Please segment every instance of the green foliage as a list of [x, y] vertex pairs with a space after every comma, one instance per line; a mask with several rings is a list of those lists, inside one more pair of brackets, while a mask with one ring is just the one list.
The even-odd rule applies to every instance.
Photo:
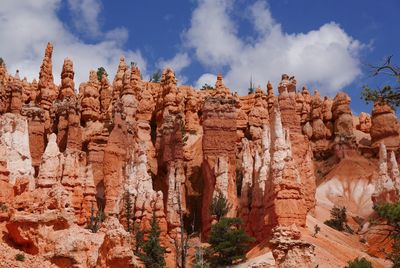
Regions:
[[382, 65], [377, 66], [369, 65], [373, 72], [372, 75], [373, 77], [383, 74], [389, 75], [394, 78], [395, 82], [391, 85], [386, 85], [381, 88], [372, 89], [367, 86], [363, 86], [363, 89], [361, 93], [361, 98], [365, 100], [367, 103], [372, 102], [378, 101], [385, 102], [393, 108], [400, 106], [400, 68], [396, 66], [391, 63], [392, 56], [389, 56]]
[[200, 90], [214, 90], [216, 89], [212, 86], [206, 83], [205, 83]]
[[144, 242], [144, 234], [142, 230], [140, 228], [138, 224], [135, 224], [134, 230], [135, 232], [135, 251], [134, 251], [136, 255], [139, 255], [143, 248]]
[[159, 234], [160, 236], [160, 229], [156, 220], [155, 212], [153, 215], [151, 222], [151, 227], [148, 239], [143, 246], [143, 253], [139, 254], [140, 259], [145, 263], [146, 268], [160, 268], [166, 265], [164, 256], [165, 252], [165, 248], [160, 245]]
[[216, 217], [217, 221], [218, 221], [228, 213], [231, 207], [224, 195], [220, 192], [219, 192], [217, 196], [213, 197], [213, 199], [209, 209], [210, 210], [210, 214]]
[[100, 223], [104, 222], [105, 218], [104, 208], [103, 210], [103, 208], [99, 208], [99, 210], [97, 212], [96, 216], [96, 220], [100, 225]]
[[339, 207], [335, 206], [331, 209], [330, 213], [331, 215], [331, 219], [324, 222], [327, 225], [339, 231], [344, 231], [346, 227], [347, 223], [346, 225], [347, 220], [346, 209], [345, 207]]
[[88, 229], [92, 231], [90, 232], [96, 233], [100, 227], [101, 223], [105, 220], [105, 214], [103, 209], [101, 208], [99, 208], [95, 216], [94, 211], [94, 207], [92, 203], [91, 211], [91, 215], [89, 219], [88, 223], [86, 227]]
[[7, 211], [8, 207], [7, 206], [4, 202], [0, 202], [0, 210], [3, 212]]
[[349, 261], [347, 266], [344, 268], [373, 268], [372, 264], [368, 260], [363, 257], [364, 258], [359, 259], [359, 258], [354, 259], [353, 261]]
[[1, 66], [4, 62], [3, 58], [0, 57], [0, 64]]
[[250, 82], [248, 90], [248, 94], [250, 94], [254, 93], [255, 89], [254, 82], [253, 84], [252, 78], [251, 76], [250, 81]]
[[23, 262], [25, 261], [25, 255], [21, 253], [19, 253], [15, 255], [15, 259], [18, 261]]
[[378, 215], [386, 220], [389, 225], [393, 227], [393, 229], [390, 234], [393, 241], [393, 245], [392, 252], [387, 253], [387, 258], [393, 262], [393, 268], [400, 268], [400, 202], [395, 203], [387, 203], [375, 205], [374, 208]]
[[250, 244], [255, 241], [252, 237], [248, 236], [245, 231], [240, 228], [242, 220], [238, 218], [221, 218], [221, 220], [212, 226], [209, 238], [209, 242], [210, 246], [207, 250], [207, 257], [212, 267], [218, 267], [230, 265], [246, 260], [245, 254], [249, 248]]
[[104, 67], [99, 67], [97, 70], [97, 77], [99, 82], [101, 82], [103, 74], [105, 74], [107, 77], [107, 73]]
[[162, 75], [162, 73], [160, 69], [159, 69], [155, 71], [152, 75], [150, 79], [150, 82], [156, 83], [160, 83]]
[[125, 207], [125, 214], [127, 225], [127, 231], [130, 232], [132, 231], [131, 225], [132, 211], [132, 204], [131, 197], [128, 191], [125, 191], [124, 197], [125, 201], [124, 203]]

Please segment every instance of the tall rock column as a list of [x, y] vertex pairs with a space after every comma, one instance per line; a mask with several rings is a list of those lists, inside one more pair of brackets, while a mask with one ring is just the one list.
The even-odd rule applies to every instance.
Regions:
[[334, 122], [335, 144], [335, 151], [338, 158], [340, 159], [348, 157], [351, 153], [355, 152], [355, 141], [353, 121], [351, 110], [349, 105], [351, 100], [347, 94], [343, 92], [338, 92], [333, 101], [332, 109], [332, 113]]
[[176, 239], [180, 234], [181, 229], [180, 216], [180, 211], [186, 215], [186, 193], [185, 184], [186, 178], [184, 170], [183, 152], [185, 127], [184, 102], [184, 95], [179, 91], [174, 73], [171, 69], [166, 69], [163, 73], [161, 83], [162, 94], [163, 98], [159, 100], [157, 118], [157, 133], [156, 148], [158, 151], [158, 186], [165, 193], [164, 198], [164, 202], [166, 207], [168, 227], [169, 233], [172, 239]]
[[[278, 87], [280, 94], [278, 98], [279, 108], [275, 107], [275, 109], [279, 109], [282, 126], [290, 132], [290, 141], [297, 146], [292, 147], [292, 158], [299, 171], [302, 188], [301, 192], [306, 203], [307, 210], [312, 210], [315, 205], [315, 192], [316, 188], [315, 181], [314, 168], [312, 158], [312, 150], [310, 142], [307, 136], [302, 134], [301, 121], [300, 115], [296, 111], [296, 81], [293, 76], [289, 79], [287, 75], [282, 75], [282, 80]], [[314, 115], [311, 117], [317, 119], [324, 131], [325, 127], [321, 119], [322, 117], [321, 110], [319, 110], [315, 117]], [[304, 103], [308, 105], [308, 96], [304, 96]], [[318, 96], [317, 98], [318, 104], [322, 104]], [[314, 99], [310, 103], [316, 106]], [[303, 93], [306, 94], [306, 88], [303, 88]], [[313, 136], [314, 134], [314, 119], [313, 121]]]
[[38, 100], [40, 107], [44, 110], [45, 116], [45, 129], [46, 133], [51, 132], [51, 124], [52, 124], [50, 116], [50, 109], [54, 100], [56, 100], [58, 96], [58, 88], [54, 83], [52, 69], [52, 59], [53, 47], [51, 43], [48, 43], [45, 52], [39, 75], [38, 91], [39, 93]]
[[42, 160], [42, 156], [45, 149], [45, 139], [46, 141], [45, 132], [45, 115], [44, 110], [36, 106], [24, 106], [21, 110], [21, 115], [25, 116], [28, 120], [29, 138], [29, 143], [30, 151], [32, 159], [32, 164], [35, 170], [35, 174], [36, 176], [38, 171]]
[[127, 150], [129, 147], [129, 138], [125, 123], [122, 119], [120, 113], [116, 113], [114, 116], [114, 127], [108, 139], [108, 141], [104, 151], [104, 161], [103, 166], [105, 198], [105, 213], [108, 215], [112, 215], [117, 216], [123, 208], [122, 203], [123, 196], [124, 168], [127, 157]]
[[202, 109], [203, 131], [204, 129], [203, 142], [203, 161], [202, 172], [204, 180], [204, 184], [202, 210], [202, 230], [204, 234], [208, 233], [211, 223], [211, 216], [209, 213], [209, 207], [214, 196], [220, 192], [227, 197], [232, 208], [228, 215], [235, 216], [237, 207], [236, 178], [236, 109], [235, 100], [231, 95], [229, 89], [224, 86], [221, 75], [218, 75], [215, 95], [206, 97]]
[[306, 204], [302, 193], [302, 189], [300, 173], [294, 160], [292, 150], [289, 132], [283, 128], [280, 113], [277, 106], [273, 118], [271, 135], [272, 143], [271, 170], [266, 188], [265, 205], [266, 216], [265, 221], [267, 227], [266, 232], [274, 227], [278, 225], [288, 226], [294, 224], [301, 226], [305, 226], [305, 219], [307, 212]]

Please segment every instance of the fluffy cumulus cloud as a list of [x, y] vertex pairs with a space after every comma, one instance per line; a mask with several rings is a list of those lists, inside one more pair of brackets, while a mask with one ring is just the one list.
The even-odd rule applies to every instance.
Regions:
[[[66, 27], [57, 15], [61, 4], [61, 0], [1, 0], [0, 9], [0, 53], [7, 65], [9, 72], [14, 72], [19, 68], [21, 76], [25, 76], [29, 79], [37, 78], [47, 42], [52, 42], [54, 46], [53, 57], [53, 65], [55, 81], [59, 82], [64, 57], [72, 58], [74, 64], [76, 87], [82, 82], [88, 80], [89, 70], [103, 66], [111, 76], [115, 74], [120, 56], [124, 55], [127, 61], [136, 61], [140, 67], [146, 74], [146, 63], [139, 51], [124, 50], [122, 46], [127, 38], [127, 31], [123, 28], [117, 28], [107, 32], [101, 32], [97, 19], [101, 8], [97, 1], [93, 0], [75, 1], [69, 0], [69, 7], [74, 14], [80, 14], [76, 22], [81, 24], [85, 24], [85, 28], [80, 28], [80, 30], [97, 36], [97, 42], [87, 43], [80, 39]], [[95, 4], [92, 11], [90, 4]]]
[[201, 88], [205, 85], [208, 84], [206, 85], [214, 86], [214, 85], [216, 81], [217, 77], [215, 74], [208, 73], [204, 73], [206, 74], [201, 75], [199, 79], [197, 81], [195, 85], [195, 87], [200, 89]]
[[96, 0], [68, 0], [68, 6], [71, 11], [71, 15], [72, 15], [75, 28], [80, 31], [89, 34], [93, 36], [97, 36], [101, 34], [100, 29], [98, 18], [101, 10], [101, 3]]
[[[234, 7], [234, 0], [198, 0], [198, 5], [193, 12], [190, 27], [184, 34], [184, 41], [188, 50], [194, 50], [197, 60], [206, 67], [211, 67], [215, 69], [226, 68], [225, 79], [226, 83], [234, 90], [246, 95], [249, 82], [251, 76], [256, 85], [264, 86], [269, 79], [276, 85], [279, 81], [282, 73], [287, 73], [296, 76], [298, 83], [316, 87], [326, 94], [332, 94], [350, 84], [361, 72], [359, 62], [359, 53], [364, 45], [350, 36], [334, 21], [323, 25], [318, 29], [305, 33], [286, 34], [279, 23], [274, 20], [266, 2], [260, 0], [255, 2], [246, 11], [249, 19], [253, 25], [255, 35], [252, 39], [240, 37], [231, 11]], [[204, 73], [197, 82], [200, 86], [211, 75]]]

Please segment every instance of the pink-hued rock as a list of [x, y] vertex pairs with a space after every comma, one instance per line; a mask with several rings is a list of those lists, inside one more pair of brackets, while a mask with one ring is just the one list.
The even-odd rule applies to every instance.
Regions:
[[293, 227], [277, 227], [273, 229], [273, 237], [270, 241], [273, 247], [272, 252], [276, 263], [276, 267], [300, 267], [311, 268], [316, 266], [315, 260], [315, 254], [314, 252], [315, 246], [307, 242], [301, 240], [301, 234], [299, 230], [298, 231], [295, 226]]
[[359, 124], [358, 129], [363, 132], [368, 133], [370, 133], [370, 131], [372, 124], [370, 115], [364, 112], [361, 112], [359, 115]]
[[100, 85], [97, 76], [96, 72], [92, 70], [89, 76], [89, 81], [80, 85], [80, 93], [82, 96], [81, 102], [81, 106], [82, 120], [86, 122], [91, 121], [96, 121], [100, 119]]
[[[91, 71], [87, 82], [80, 84], [79, 93], [75, 92], [73, 62], [66, 58], [62, 67], [60, 86], [54, 84], [52, 70], [52, 46], [49, 42], [42, 62], [38, 82], [8, 74], [4, 64], [0, 64], [0, 230], [4, 234], [0, 245], [8, 245], [0, 255], [0, 261], [14, 266], [7, 254], [13, 246], [28, 254], [26, 264], [35, 265], [37, 260], [63, 267], [144, 267], [132, 253], [134, 235], [125, 230], [135, 225], [143, 230], [147, 240], [153, 214], [160, 226], [160, 242], [165, 247], [167, 267], [176, 267], [182, 233], [206, 242], [211, 226], [216, 221], [210, 214], [209, 207], [213, 198], [220, 193], [227, 198], [230, 205], [227, 217], [242, 217], [245, 231], [256, 238], [256, 247], [247, 254], [248, 258], [262, 258], [257, 253], [273, 256], [278, 267], [313, 267], [314, 245], [317, 260], [323, 263], [345, 263], [361, 251], [375, 252], [377, 242], [384, 232], [365, 224], [360, 232], [369, 244], [360, 244], [358, 235], [342, 234], [324, 225], [319, 238], [312, 236], [310, 223], [322, 225], [329, 217], [329, 210], [334, 204], [347, 206], [350, 227], [359, 228], [355, 221], [369, 218], [374, 203], [397, 201], [400, 190], [400, 173], [396, 157], [400, 143], [398, 120], [392, 109], [382, 102], [375, 103], [371, 118], [363, 112], [358, 119], [352, 116], [349, 96], [339, 92], [334, 99], [321, 96], [317, 90], [313, 96], [305, 85], [298, 93], [296, 78], [284, 74], [277, 88], [279, 94], [275, 95], [272, 84], [268, 82], [265, 93], [260, 87], [246, 97], [232, 93], [218, 73], [214, 89], [201, 90], [178, 84], [173, 69], [164, 69], [160, 82], [147, 82], [142, 79], [140, 69], [133, 63], [129, 68], [121, 56], [115, 78], [109, 78], [105, 72], [99, 80], [96, 71]], [[105, 220], [95, 234], [84, 227], [104, 209]], [[130, 212], [125, 211], [127, 199], [133, 204]], [[191, 237], [188, 260], [194, 255]], [[374, 259], [374, 265], [384, 263], [382, 259]], [[381, 146], [378, 161], [376, 153], [377, 145]], [[349, 248], [354, 248], [354, 252], [346, 253]], [[327, 252], [332, 247], [336, 252]]]
[[75, 88], [74, 79], [73, 62], [70, 59], [66, 58], [63, 65], [61, 76], [61, 81], [60, 92], [58, 97], [62, 100], [65, 98], [69, 98], [75, 96], [75, 91], [74, 93]]
[[345, 92], [340, 92], [335, 96], [332, 107], [333, 120], [335, 120], [334, 127], [337, 134], [345, 136], [352, 136], [354, 127], [353, 128], [353, 123], [352, 114], [350, 108], [350, 103], [351, 99]]
[[374, 105], [372, 112], [371, 125], [370, 131], [372, 146], [377, 148], [382, 141], [388, 148], [394, 149], [399, 147], [400, 143], [400, 132], [399, 123], [393, 109], [388, 105], [380, 101], [376, 101]]

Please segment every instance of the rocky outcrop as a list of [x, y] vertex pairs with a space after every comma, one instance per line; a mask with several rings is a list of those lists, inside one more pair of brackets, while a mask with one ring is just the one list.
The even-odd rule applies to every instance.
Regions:
[[[88, 230], [84, 229], [73, 224], [73, 210], [70, 206], [71, 196], [59, 183], [50, 188], [38, 189], [32, 192], [25, 193], [16, 199], [14, 203], [14, 210], [7, 226], [7, 229], [13, 242], [21, 246], [24, 251], [30, 254], [42, 256], [59, 267], [70, 267], [74, 266], [81, 267], [139, 267], [132, 254], [130, 238], [129, 234], [124, 231], [122, 227], [115, 218], [109, 218], [104, 224], [98, 233], [92, 233]], [[34, 202], [35, 206], [29, 202]]]
[[215, 85], [216, 91], [214, 96], [210, 96], [205, 98], [202, 110], [203, 130], [204, 132], [202, 144], [203, 156], [204, 158], [202, 168], [202, 172], [204, 180], [204, 185], [202, 205], [202, 229], [204, 233], [207, 233], [210, 227], [211, 219], [208, 209], [211, 203], [213, 196], [221, 191], [227, 198], [231, 206], [231, 212], [227, 215], [235, 215], [237, 208], [236, 177], [236, 150], [235, 146], [236, 140], [236, 114], [235, 101], [223, 83], [221, 75]]
[[9, 173], [9, 183], [14, 184], [19, 180], [23, 180], [25, 179], [29, 181], [29, 189], [34, 189], [35, 185], [33, 175], [34, 177], [34, 170], [32, 166], [32, 161], [29, 144], [29, 132], [26, 118], [20, 115], [7, 113], [2, 115], [0, 118], [0, 143], [5, 147], [5, 151], [7, 166]]
[[42, 155], [45, 149], [46, 136], [45, 133], [45, 112], [41, 108], [31, 105], [23, 106], [21, 111], [21, 115], [25, 116], [28, 122], [29, 138], [29, 142], [30, 152], [32, 159], [32, 164], [35, 170], [36, 175], [41, 162]]
[[80, 85], [80, 94], [82, 94], [81, 105], [81, 109], [82, 119], [85, 123], [96, 121], [100, 119], [100, 92], [99, 94], [100, 87], [96, 72], [91, 70], [89, 77], [89, 81]]
[[66, 58], [63, 65], [61, 76], [61, 83], [59, 95], [59, 99], [63, 100], [65, 98], [70, 98], [75, 96], [75, 91], [74, 93], [75, 88], [74, 83], [74, 78], [73, 63], [70, 59]]
[[[0, 228], [5, 225], [10, 244], [61, 267], [141, 267], [131, 251], [133, 237], [127, 230], [139, 225], [147, 237], [153, 214], [159, 223], [161, 244], [166, 247], [167, 266], [175, 267], [178, 252], [175, 246], [183, 235], [202, 233], [201, 239], [206, 241], [213, 220], [208, 209], [213, 198], [221, 193], [230, 203], [229, 217], [242, 217], [246, 231], [264, 245], [268, 240], [278, 267], [309, 267], [313, 262], [313, 246], [301, 240], [320, 242], [307, 235], [306, 216], [325, 217], [327, 206], [345, 203], [352, 219], [367, 218], [372, 211], [372, 202], [395, 201], [400, 190], [400, 174], [396, 157], [399, 138], [397, 117], [387, 104], [375, 103], [371, 121], [366, 114], [360, 114], [358, 127], [349, 107], [350, 99], [345, 93], [338, 93], [335, 98], [321, 97], [317, 90], [312, 96], [305, 85], [298, 93], [296, 79], [283, 74], [276, 96], [270, 81], [265, 92], [261, 87], [245, 97], [231, 92], [219, 73], [213, 89], [197, 90], [189, 86], [178, 86], [173, 69], [164, 70], [160, 83], [142, 80], [140, 69], [133, 63], [129, 68], [122, 57], [111, 86], [105, 71], [100, 79], [95, 71], [90, 72], [89, 81], [81, 84], [77, 94], [75, 90], [73, 63], [67, 57], [63, 64], [60, 87], [54, 84], [52, 70], [52, 45], [48, 44], [37, 83], [8, 74], [4, 64], [0, 65]], [[106, 220], [96, 234], [84, 228], [89, 220], [104, 209]], [[379, 167], [377, 168], [376, 145], [381, 144]], [[132, 203], [131, 211], [127, 212], [127, 199]]]
[[120, 114], [116, 114], [114, 120], [114, 127], [109, 137], [104, 153], [104, 160], [103, 164], [105, 199], [105, 213], [109, 215], [118, 215], [122, 208], [123, 186], [123, 170], [124, 164], [127, 158], [127, 150], [129, 147], [127, 136], [128, 136], [127, 130], [125, 124], [122, 119]]
[[400, 138], [399, 134], [400, 132], [398, 120], [395, 114], [393, 109], [388, 105], [380, 101], [376, 101], [374, 105], [372, 112], [371, 125], [370, 131], [372, 146], [377, 148], [382, 141], [388, 148], [393, 149], [398, 148], [400, 144]]
[[44, 58], [40, 69], [38, 87], [38, 91], [39, 93], [37, 101], [40, 106], [44, 111], [45, 123], [45, 129], [46, 133], [50, 132], [51, 125], [50, 114], [49, 110], [51, 109], [52, 103], [58, 96], [58, 89], [53, 80], [52, 65], [52, 59], [53, 47], [51, 43], [48, 43], [45, 52]]
[[271, 140], [272, 153], [271, 158], [271, 166], [269, 178], [266, 186], [265, 205], [266, 216], [267, 218], [266, 224], [269, 228], [279, 225], [287, 226], [294, 224], [301, 226], [305, 225], [306, 208], [305, 201], [302, 197], [301, 186], [301, 178], [299, 173], [293, 160], [291, 146], [290, 137], [288, 131], [282, 127], [280, 114], [278, 109], [276, 109], [274, 115], [272, 123]]
[[273, 229], [273, 237], [270, 241], [273, 247], [272, 251], [277, 267], [283, 267], [287, 268], [302, 267], [312, 268], [317, 266], [314, 260], [315, 256], [314, 249], [315, 247], [311, 244], [307, 242], [301, 240], [301, 233], [294, 227], [278, 227]]
[[365, 133], [370, 133], [370, 131], [372, 124], [370, 115], [364, 112], [361, 112], [359, 115], [359, 125], [357, 127], [359, 130]]
[[99, 249], [99, 256], [97, 260], [96, 267], [108, 268], [129, 267], [140, 267], [137, 260], [137, 257], [133, 255], [132, 249], [132, 242], [129, 233], [125, 231], [123, 227], [116, 218], [108, 218], [104, 223], [104, 224], [100, 230], [100, 232], [104, 232], [104, 240], [102, 244]]
[[353, 153], [356, 146], [354, 132], [353, 119], [350, 107], [350, 98], [346, 93], [340, 92], [335, 96], [332, 108], [332, 113], [334, 122], [335, 144], [335, 150], [336, 156], [340, 159], [348, 157]]
[[395, 178], [391, 178], [389, 174], [388, 167], [388, 160], [386, 146], [382, 142], [379, 151], [379, 166], [378, 177], [375, 186], [375, 190], [371, 197], [374, 204], [378, 204], [382, 203], [391, 202], [389, 203], [396, 202], [399, 198], [395, 186], [398, 182], [398, 173], [397, 162], [393, 156], [391, 157], [392, 167], [392, 171]]

